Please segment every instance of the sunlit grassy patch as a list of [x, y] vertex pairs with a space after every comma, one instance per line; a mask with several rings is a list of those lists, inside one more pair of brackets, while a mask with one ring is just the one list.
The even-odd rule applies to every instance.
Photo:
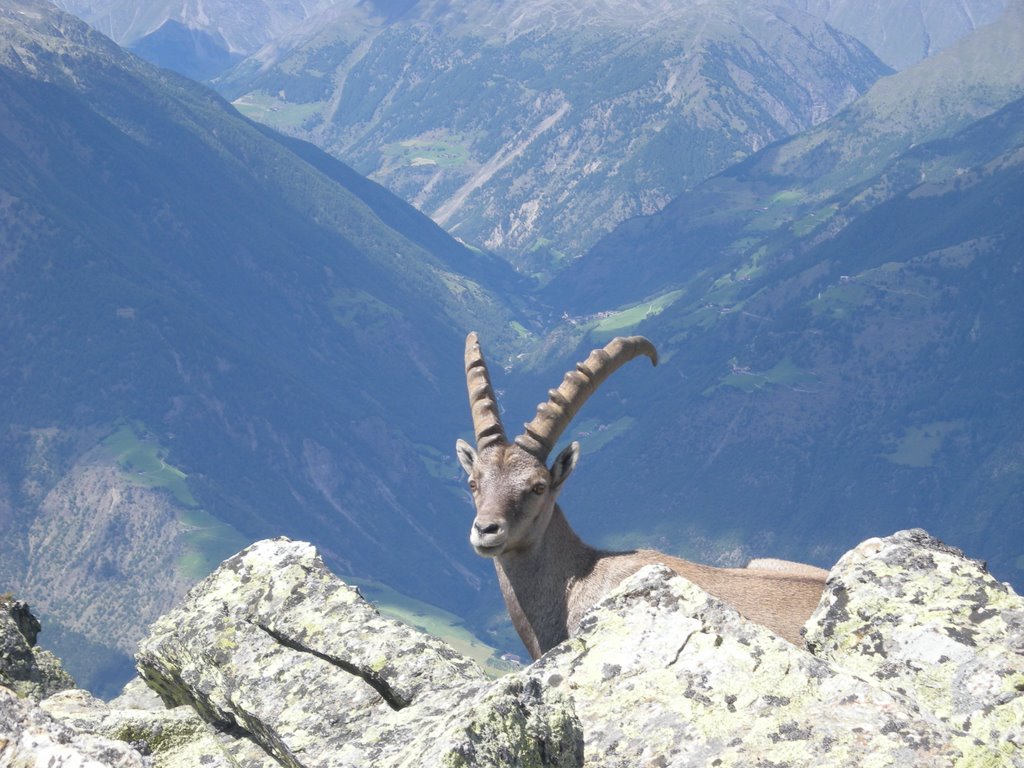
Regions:
[[817, 376], [796, 366], [789, 358], [785, 358], [767, 371], [754, 371], [732, 360], [731, 372], [723, 378], [720, 383], [704, 391], [705, 396], [722, 387], [731, 387], [751, 393], [770, 385], [786, 386], [795, 389], [801, 389], [813, 387], [818, 381]]
[[783, 190], [777, 193], [770, 198], [769, 204], [773, 206], [790, 206], [799, 202], [803, 199], [805, 194], [803, 190], [795, 189]]
[[279, 128], [289, 128], [301, 126], [308, 119], [319, 112], [324, 106], [324, 102], [294, 103], [260, 92], [254, 92], [240, 97], [233, 102], [233, 106], [245, 116], [269, 126]]
[[183, 529], [179, 537], [183, 552], [176, 564], [179, 572], [188, 579], [197, 580], [209, 574], [221, 561], [248, 545], [250, 541], [229, 524], [220, 521], [201, 508], [189, 488], [186, 473], [166, 461], [167, 452], [141, 423], [124, 424], [102, 442], [102, 446], [121, 469], [126, 480], [133, 485], [164, 490], [171, 494], [177, 505], [178, 519]]
[[639, 324], [648, 318], [659, 314], [682, 295], [682, 291], [676, 290], [662, 295], [622, 310], [609, 313], [601, 318], [593, 329], [596, 334], [616, 335]]
[[794, 233], [800, 237], [804, 237], [818, 227], [830, 219], [838, 211], [838, 206], [834, 204], [809, 213], [800, 219], [794, 222], [793, 227]]
[[251, 541], [230, 525], [218, 520], [201, 509], [187, 510], [180, 518], [190, 526], [181, 535], [184, 545], [184, 551], [176, 563], [179, 572], [190, 580], [199, 580], [213, 571], [222, 561], [249, 545]]
[[163, 488], [170, 492], [181, 506], [193, 508], [199, 506], [188, 487], [186, 474], [176, 467], [166, 463], [164, 459], [166, 452], [158, 443], [154, 437], [150, 436], [142, 425], [136, 423], [122, 426], [101, 443], [134, 485], [153, 488]]
[[496, 677], [514, 669], [516, 665], [501, 661], [498, 650], [486, 644], [466, 628], [460, 618], [440, 608], [402, 594], [380, 583], [344, 576], [346, 582], [356, 585], [365, 596], [375, 604], [382, 614], [402, 622], [443, 640], [459, 653], [477, 662], [487, 675]]
[[882, 455], [890, 462], [904, 466], [922, 468], [932, 466], [934, 456], [941, 448], [947, 437], [954, 432], [963, 427], [963, 422], [959, 420], [953, 421], [939, 421], [919, 426], [908, 428], [898, 443], [895, 451]]
[[597, 452], [612, 441], [626, 433], [635, 423], [635, 419], [627, 415], [614, 421], [606, 423], [593, 419], [589, 419], [572, 424], [572, 432], [566, 437], [580, 442], [583, 453], [588, 454]]
[[384, 155], [411, 166], [459, 167], [470, 160], [469, 148], [454, 137], [433, 139], [421, 138], [410, 139], [385, 145], [383, 149]]

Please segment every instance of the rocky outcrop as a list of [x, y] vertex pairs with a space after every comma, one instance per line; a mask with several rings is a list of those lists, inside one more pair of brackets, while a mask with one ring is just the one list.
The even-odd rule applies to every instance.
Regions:
[[136, 677], [116, 699], [106, 703], [81, 690], [64, 691], [42, 701], [41, 708], [54, 719], [75, 730], [126, 744], [139, 754], [142, 763], [159, 768], [163, 766], [176, 766], [180, 768], [275, 768], [280, 765], [252, 739], [240, 733], [225, 733], [203, 720], [193, 708], [186, 706], [167, 708], [156, 694]]
[[0, 687], [0, 764], [6, 768], [102, 768], [143, 768], [145, 763], [141, 754], [131, 746], [121, 741], [103, 737], [89, 731], [80, 730], [54, 719], [30, 700], [21, 698], [5, 687]]
[[138, 751], [122, 740], [103, 737], [94, 727], [81, 728], [54, 718], [37, 703], [42, 700], [51, 701], [62, 693], [92, 698], [88, 693], [75, 689], [73, 680], [53, 654], [35, 645], [41, 626], [27, 604], [5, 595], [0, 597], [0, 767], [13, 768], [109, 766], [113, 768], [141, 768], [145, 763]]
[[984, 565], [918, 530], [903, 531], [885, 539], [869, 539], [845, 555], [833, 569], [826, 594], [808, 628], [806, 639], [811, 651], [826, 662], [850, 671], [880, 689], [912, 700], [917, 707], [976, 739], [996, 745], [1007, 764], [1024, 765], [1024, 601], [1007, 585], [999, 582], [986, 572]]
[[807, 649], [792, 646], [662, 567], [648, 567], [627, 580], [585, 618], [580, 633], [519, 672], [493, 681], [438, 640], [385, 617], [326, 569], [311, 545], [281, 539], [259, 542], [230, 559], [189, 593], [183, 604], [155, 624], [136, 655], [141, 678], [109, 705], [75, 689], [50, 696], [34, 714], [75, 733], [127, 743], [154, 766], [473, 766], [824, 766], [1024, 766], [1024, 600], [985, 572], [984, 566], [917, 530], [865, 542], [842, 558], [831, 573], [820, 607], [807, 624]]
[[75, 687], [75, 682], [52, 653], [36, 647], [36, 640], [41, 628], [40, 623], [32, 613], [28, 605], [9, 596], [0, 596], [0, 687], [5, 687], [22, 697], [38, 700], [58, 691]]
[[248, 734], [285, 766], [370, 765], [377, 766], [466, 764], [470, 765], [506, 765], [505, 755], [518, 755], [527, 765], [579, 765], [580, 730], [561, 693], [518, 677], [492, 683], [472, 662], [461, 657], [441, 641], [381, 615], [357, 593], [328, 571], [312, 545], [282, 539], [259, 542], [229, 560], [190, 593], [183, 605], [158, 621], [136, 655], [140, 675], [170, 705], [188, 705], [222, 730]]

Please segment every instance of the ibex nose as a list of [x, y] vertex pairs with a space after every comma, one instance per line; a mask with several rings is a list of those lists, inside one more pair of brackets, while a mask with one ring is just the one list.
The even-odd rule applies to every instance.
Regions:
[[499, 555], [505, 545], [507, 537], [507, 531], [504, 525], [499, 522], [482, 521], [476, 518], [473, 523], [470, 535], [470, 542], [478, 554], [487, 557], [495, 557]]

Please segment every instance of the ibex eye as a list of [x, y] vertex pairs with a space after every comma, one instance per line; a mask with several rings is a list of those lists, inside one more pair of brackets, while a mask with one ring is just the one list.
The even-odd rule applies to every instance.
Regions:
[[468, 483], [470, 489], [474, 491], [477, 489], [477, 483], [475, 480], [471, 479]]
[[532, 488], [532, 492], [538, 495], [542, 494], [546, 491], [546, 487], [544, 483], [536, 483]]

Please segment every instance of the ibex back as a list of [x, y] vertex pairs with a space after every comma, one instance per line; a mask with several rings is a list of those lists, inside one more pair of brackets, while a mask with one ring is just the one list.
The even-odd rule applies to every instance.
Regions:
[[466, 374], [477, 449], [460, 439], [455, 449], [468, 478], [477, 513], [470, 532], [470, 542], [479, 555], [492, 558], [510, 616], [526, 648], [535, 659], [576, 632], [584, 613], [626, 577], [648, 564], [661, 563], [736, 608], [740, 613], [795, 644], [802, 644], [800, 630], [820, 599], [827, 573], [820, 568], [782, 560], [755, 560], [746, 568], [714, 568], [649, 550], [610, 552], [589, 547], [575, 534], [555, 500], [579, 458], [579, 443], [573, 442], [547, 467], [547, 458], [557, 440], [590, 395], [613, 371], [642, 354], [657, 365], [657, 352], [644, 337], [616, 338], [569, 372], [513, 443], [507, 440], [489, 375], [475, 332], [466, 341]]

